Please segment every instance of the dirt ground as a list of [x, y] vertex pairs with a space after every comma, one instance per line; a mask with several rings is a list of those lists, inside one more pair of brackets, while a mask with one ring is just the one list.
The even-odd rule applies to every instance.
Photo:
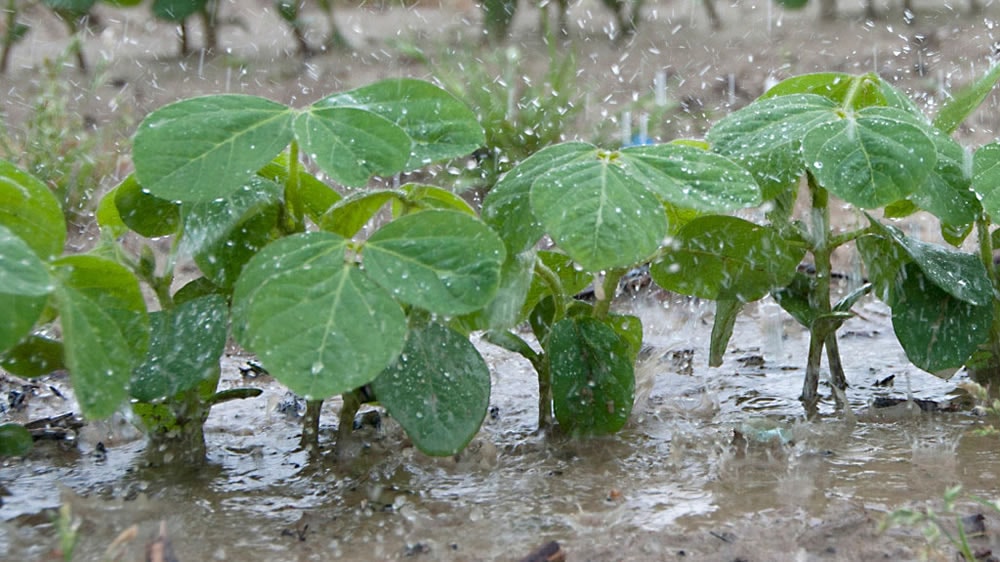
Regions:
[[[820, 24], [815, 4], [791, 13], [761, 1], [739, 0], [718, 5], [724, 28], [713, 31], [697, 0], [671, 2], [647, 0], [638, 35], [614, 40], [611, 14], [596, 0], [584, 0], [572, 6], [570, 33], [557, 47], [577, 54], [578, 102], [584, 107], [567, 136], [588, 140], [620, 129], [622, 112], [640, 112], [659, 72], [667, 74], [669, 98], [678, 105], [659, 122], [649, 124], [653, 138], [700, 137], [714, 119], [748, 103], [774, 82], [796, 74], [819, 71], [877, 72], [914, 96], [931, 112], [952, 92], [986, 71], [997, 52], [1000, 6], [988, 2], [980, 15], [965, 15], [965, 7], [932, 0], [916, 1], [916, 18], [907, 25], [896, 2], [878, 6], [884, 17], [864, 22], [860, 3], [841, 3], [841, 19]], [[98, 10], [102, 24], [84, 40], [84, 51], [95, 72], [86, 77], [66, 62], [65, 77], [74, 82], [78, 96], [71, 102], [99, 128], [125, 117], [132, 123], [164, 103], [199, 94], [230, 92], [260, 95], [298, 107], [324, 96], [385, 77], [410, 76], [433, 79], [433, 71], [411, 56], [417, 48], [440, 65], [469, 64], [494, 56], [498, 49], [517, 50], [528, 74], [538, 80], [548, 62], [547, 46], [541, 37], [536, 9], [522, 2], [512, 40], [500, 46], [481, 46], [478, 8], [464, 0], [402, 8], [372, 5], [338, 7], [337, 22], [353, 49], [301, 59], [294, 54], [295, 42], [268, 2], [227, 0], [222, 9], [221, 53], [177, 57], [176, 28], [148, 18], [144, 10]], [[615, 528], [598, 540], [606, 520], [574, 517], [567, 560], [910, 560], [926, 554], [918, 529], [877, 532], [887, 505], [853, 498], [849, 488], [817, 511], [795, 504], [796, 490], [778, 482], [774, 493], [788, 500], [726, 521], [709, 521], [666, 532], [632, 524]], [[50, 14], [35, 10], [25, 15], [34, 27], [26, 41], [15, 48], [10, 71], [0, 79], [6, 125], [15, 132], [23, 123], [37, 93], [40, 61], [59, 56], [68, 43], [62, 28]], [[993, 140], [1000, 126], [995, 93], [959, 132], [960, 139], [973, 146]], [[309, 11], [307, 40], [319, 45], [326, 32], [322, 15]], [[913, 498], [935, 497], [950, 480], [933, 473]], [[443, 557], [441, 549], [421, 559], [497, 560], [496, 550]], [[536, 544], [525, 542], [509, 546], [509, 560], [526, 553]], [[105, 188], [115, 184], [129, 169], [126, 153], [115, 177], [107, 177]], [[325, 560], [323, 552], [299, 550], [295, 560]], [[91, 499], [80, 500], [79, 510], [108, 514]], [[560, 538], [561, 528], [539, 532], [515, 537]], [[447, 520], [461, 532], [463, 522], [483, 532], [486, 522]], [[331, 518], [314, 521], [313, 534], [335, 525]], [[405, 551], [397, 549], [370, 559], [400, 559]], [[992, 535], [980, 541], [984, 552], [997, 541]], [[948, 548], [927, 555], [953, 559]], [[599, 496], [619, 483], [602, 482]], [[200, 44], [200, 32], [195, 28], [193, 43]], [[1000, 522], [987, 518], [994, 530]], [[272, 559], [292, 559], [276, 553]]]

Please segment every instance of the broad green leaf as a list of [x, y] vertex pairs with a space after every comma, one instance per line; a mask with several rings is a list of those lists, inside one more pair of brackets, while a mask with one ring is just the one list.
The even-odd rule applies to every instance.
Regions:
[[208, 0], [154, 0], [152, 8], [153, 15], [158, 18], [166, 21], [177, 22], [182, 22], [192, 15], [205, 9]]
[[211, 282], [211, 281], [204, 277], [198, 277], [184, 285], [173, 294], [172, 298], [175, 305], [179, 305], [188, 301], [211, 295], [219, 295], [228, 297], [229, 292]]
[[58, 288], [56, 293], [60, 314], [60, 319], [64, 340], [65, 360], [77, 399], [83, 413], [90, 418], [102, 418], [112, 415], [127, 397], [130, 374], [135, 362], [128, 342], [117, 321], [101, 307], [98, 301], [69, 286]]
[[724, 360], [724, 356], [733, 332], [736, 320], [744, 305], [741, 301], [734, 299], [721, 299], [716, 302], [716, 307], [710, 341], [709, 367], [720, 367]]
[[105, 194], [100, 201], [95, 212], [95, 217], [102, 234], [113, 240], [125, 235], [129, 229], [120, 216], [115, 200], [115, 196], [117, 192], [117, 186]]
[[886, 99], [880, 88], [881, 80], [873, 74], [859, 75], [831, 72], [824, 72], [795, 76], [782, 81], [771, 88], [759, 98], [764, 99], [796, 94], [813, 94], [822, 96], [835, 102], [840, 106], [854, 87], [859, 89], [854, 92], [852, 107], [856, 109], [876, 105], [885, 105]]
[[3, 308], [3, 312], [0, 316], [0, 352], [12, 347], [22, 338], [28, 334], [41, 316], [49, 297], [54, 287], [45, 265], [28, 245], [7, 228], [0, 224], [0, 304]]
[[57, 370], [66, 368], [64, 362], [64, 349], [62, 343], [39, 335], [32, 334], [20, 340], [17, 344], [0, 355], [0, 367], [17, 376], [27, 378], [33, 378], [49, 374]]
[[530, 198], [532, 214], [536, 216], [559, 247], [584, 268], [591, 271], [630, 266], [640, 262], [654, 253], [667, 233], [667, 220], [662, 206], [653, 194], [627, 175], [626, 171], [614, 161], [614, 155], [607, 157], [593, 151], [591, 158], [575, 161], [553, 168], [536, 179], [531, 189]]
[[[444, 209], [457, 211], [476, 216], [476, 211], [461, 197], [450, 191], [435, 186], [411, 183], [400, 187], [400, 191], [404, 193], [407, 204], [414, 205], [427, 209]], [[394, 203], [394, 208], [400, 207], [403, 203], [398, 201]], [[393, 213], [397, 216], [401, 214], [398, 210]]]
[[804, 254], [804, 248], [788, 243], [772, 228], [758, 225], [734, 217], [722, 216], [708, 216], [695, 219], [686, 225], [671, 243], [671, 250], [659, 261], [652, 264], [650, 270], [654, 281], [661, 287], [684, 294], [714, 300], [727, 299], [748, 302], [758, 299], [774, 288], [785, 286], [791, 281]]
[[973, 167], [972, 188], [975, 193], [979, 195], [982, 206], [994, 223], [1000, 223], [1000, 142], [995, 141], [979, 148], [973, 156]]
[[927, 211], [939, 218], [944, 224], [953, 225], [973, 224], [982, 209], [975, 193], [971, 190], [972, 154], [968, 153], [953, 139], [932, 128], [930, 138], [936, 147], [937, 155], [936, 163], [924, 182], [915, 185], [910, 199], [922, 209]]
[[268, 163], [292, 141], [293, 110], [281, 104], [253, 96], [227, 94], [192, 98], [169, 104], [148, 115], [138, 127], [134, 143], [135, 176], [139, 183], [157, 197], [171, 201], [197, 202], [208, 201], [227, 196], [246, 184], [248, 179]]
[[672, 205], [703, 212], [722, 213], [761, 204], [761, 192], [753, 176], [742, 167], [722, 156], [697, 148], [674, 144], [657, 145], [627, 148], [621, 151], [621, 162], [626, 174], [644, 187]]
[[232, 287], [246, 262], [276, 236], [281, 205], [281, 189], [272, 182], [259, 176], [253, 176], [244, 186], [217, 200], [185, 205], [182, 210], [184, 225], [183, 230], [182, 251], [193, 256], [196, 263], [204, 274], [215, 284], [224, 288]]
[[444, 90], [426, 81], [405, 78], [385, 80], [326, 98], [316, 103], [313, 107], [352, 107], [365, 110], [381, 116], [400, 127], [412, 140], [411, 153], [405, 166], [406, 171], [416, 169], [432, 163], [470, 154], [485, 143], [485, 136], [475, 114], [459, 100]]
[[980, 305], [973, 304], [958, 299], [928, 278], [916, 264], [908, 264], [903, 271], [903, 278], [898, 296], [892, 308], [894, 330], [910, 361], [915, 365], [933, 374], [947, 378], [970, 357], [980, 344], [987, 340], [993, 319], [993, 302]]
[[896, 219], [905, 218], [921, 210], [921, 208], [915, 203], [909, 199], [903, 199], [886, 205], [883, 209], [883, 217], [887, 219]]
[[180, 205], [155, 196], [143, 189], [136, 180], [134, 173], [125, 178], [114, 190], [113, 200], [122, 221], [132, 230], [145, 237], [150, 238], [170, 235], [178, 232], [181, 222]]
[[227, 304], [223, 296], [211, 295], [183, 303], [170, 310], [150, 313], [151, 341], [145, 358], [132, 372], [130, 392], [132, 397], [145, 402], [171, 398], [179, 393], [193, 389], [202, 382], [218, 377], [220, 369], [219, 361], [225, 347], [228, 327]]
[[554, 413], [561, 427], [572, 435], [600, 435], [614, 433], [623, 427], [632, 409], [634, 398], [634, 366], [630, 358], [630, 344], [609, 325], [594, 318], [565, 318], [553, 326], [546, 348], [551, 367]]
[[813, 293], [813, 287], [816, 279], [800, 272], [796, 272], [791, 282], [785, 286], [771, 293], [776, 302], [791, 316], [803, 326], [807, 328], [811, 327], [819, 312], [810, 305], [810, 297]]
[[512, 253], [518, 253], [533, 247], [546, 231], [532, 211], [530, 199], [531, 188], [535, 181], [548, 170], [591, 157], [594, 149], [592, 145], [581, 142], [568, 142], [546, 148], [527, 158], [500, 179], [489, 192], [483, 202], [482, 217], [503, 239]]
[[880, 107], [869, 107], [837, 120], [811, 129], [802, 142], [802, 158], [820, 185], [838, 197], [858, 207], [867, 209], [880, 207], [906, 197], [925, 180], [936, 164], [937, 154], [934, 143], [909, 114], [896, 108]]
[[27, 429], [21, 425], [16, 423], [5, 423], [0, 425], [0, 457], [19, 456], [24, 456], [33, 448], [33, 438]]
[[66, 236], [65, 222], [59, 202], [46, 185], [39, 180], [4, 160], [0, 160], [0, 226], [5, 227], [22, 240], [43, 260], [48, 260], [62, 253]]
[[362, 257], [366, 274], [373, 280], [402, 301], [438, 314], [457, 315], [468, 313], [483, 307], [493, 299], [499, 284], [501, 267], [507, 255], [503, 243], [495, 233], [479, 220], [464, 213], [453, 211], [431, 210], [404, 216], [387, 224], [369, 238], [363, 249]]
[[467, 338], [441, 325], [432, 324], [410, 331], [404, 349], [395, 361], [373, 381], [375, 393], [380, 403], [406, 431], [416, 447], [426, 454], [438, 456], [454, 455], [463, 449], [478, 431], [487, 411], [491, 385], [489, 368], [476, 349]]
[[412, 141], [405, 131], [387, 119], [369, 111], [351, 107], [326, 107], [314, 105], [298, 115], [294, 121], [295, 136], [304, 152], [336, 182], [349, 187], [364, 187], [373, 175], [390, 175], [403, 171], [411, 152]]
[[390, 294], [370, 280], [347, 257], [348, 240], [331, 233], [315, 232], [286, 237], [271, 243], [247, 263], [234, 289], [232, 314], [234, 337], [246, 348], [257, 354], [266, 369], [294, 392], [310, 399], [322, 399], [360, 387], [370, 382], [397, 357], [403, 347], [407, 328], [403, 310]]
[[[102, 311], [102, 319], [93, 322], [100, 330], [122, 335], [128, 348], [126, 359], [135, 363], [144, 356], [149, 342], [149, 327], [145, 301], [137, 279], [129, 269], [113, 261], [90, 255], [65, 256], [54, 262], [54, 275], [57, 279], [57, 297], [60, 291], [72, 290], [74, 300], [83, 299], [87, 301], [81, 308], [97, 307]], [[63, 315], [63, 296], [60, 296], [59, 311]], [[67, 350], [70, 344], [68, 335], [64, 339]], [[108, 319], [113, 324], [105, 324]]]
[[318, 223], [319, 227], [323, 230], [335, 233], [346, 238], [350, 238], [356, 235], [374, 216], [381, 209], [391, 200], [397, 200], [402, 197], [398, 192], [391, 190], [380, 190], [382, 191], [359, 192], [352, 194], [333, 205], [321, 218]]
[[620, 315], [612, 314], [607, 317], [605, 324], [611, 327], [628, 346], [629, 352], [629, 361], [634, 365], [637, 360], [642, 347], [643, 339], [643, 326], [640, 318], [630, 315]]
[[965, 88], [952, 98], [946, 101], [939, 110], [933, 122], [934, 127], [949, 135], [953, 133], [963, 121], [983, 103], [1000, 78], [1000, 64], [994, 64], [984, 76]]
[[892, 307], [899, 289], [900, 272], [906, 264], [912, 262], [912, 258], [899, 244], [895, 243], [889, 235], [875, 229], [873, 234], [864, 236], [856, 240], [856, 246], [861, 256], [866, 269], [868, 278], [873, 285], [874, 296]]
[[933, 130], [927, 117], [922, 110], [910, 97], [887, 81], [880, 79], [880, 88], [885, 101], [885, 105], [889, 107], [893, 107], [904, 111], [914, 117], [919, 123], [928, 125], [929, 129]]
[[949, 249], [938, 245], [927, 243], [905, 236], [898, 228], [872, 221], [873, 227], [892, 239], [905, 251], [919, 267], [929, 281], [957, 299], [972, 305], [985, 305], [993, 301], [993, 289], [985, 268], [980, 260], [976, 255]]
[[[319, 223], [320, 217], [342, 198], [340, 194], [308, 172], [303, 166], [298, 166], [296, 176], [298, 183], [297, 189], [304, 206], [305, 213], [314, 223]], [[289, 151], [284, 151], [273, 160], [258, 171], [259, 175], [281, 186], [286, 186], [290, 183], [289, 170]]]
[[775, 197], [783, 191], [797, 187], [800, 178], [806, 169], [801, 152], [802, 141], [810, 131], [821, 125], [836, 121], [838, 104], [827, 98], [813, 94], [793, 94], [760, 100], [727, 116], [716, 123], [708, 133], [707, 138], [714, 151], [733, 160], [747, 169], [753, 174], [762, 189], [765, 200]]

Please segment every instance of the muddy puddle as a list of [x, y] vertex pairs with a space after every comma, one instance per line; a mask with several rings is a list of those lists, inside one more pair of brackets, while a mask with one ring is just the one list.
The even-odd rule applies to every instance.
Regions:
[[[241, 356], [227, 358], [225, 386], [254, 385], [266, 389], [260, 398], [215, 407], [208, 423], [210, 463], [202, 468], [149, 469], [141, 467], [142, 440], [121, 421], [86, 428], [76, 448], [44, 442], [26, 460], [6, 461], [0, 476], [3, 485], [0, 559], [43, 561], [56, 543], [51, 510], [68, 503], [80, 523], [79, 560], [101, 560], [109, 543], [134, 523], [140, 530], [124, 560], [142, 560], [144, 549], [164, 521], [179, 560], [514, 560], [548, 540], [558, 540], [571, 560], [857, 560], [917, 558], [925, 544], [916, 528], [876, 532], [886, 512], [901, 506], [939, 505], [946, 487], [961, 483], [967, 492], [995, 498], [1000, 470], [995, 439], [971, 433], [981, 421], [966, 412], [923, 412], [916, 402], [875, 409], [876, 397], [924, 400], [946, 407], [963, 375], [945, 382], [910, 367], [891, 333], [887, 309], [871, 301], [842, 329], [841, 346], [849, 381], [850, 412], [838, 411], [826, 385], [819, 419], [808, 423], [797, 397], [801, 389], [807, 336], [788, 319], [775, 321], [766, 305], [741, 317], [723, 367], [705, 367], [713, 304], [643, 299], [627, 304], [644, 318], [651, 351], [642, 367], [649, 394], [626, 430], [613, 437], [579, 441], [535, 435], [535, 381], [528, 364], [482, 341], [478, 344], [494, 370], [490, 415], [481, 433], [458, 458], [431, 459], [415, 451], [392, 420], [361, 429], [366, 445], [360, 459], [347, 467], [328, 458], [312, 464], [297, 450], [298, 412], [294, 399], [270, 380], [240, 377]], [[323, 414], [323, 445], [332, 445], [337, 404], [332, 400]], [[32, 400], [50, 410], [59, 398], [39, 396]], [[46, 381], [65, 393], [65, 381]], [[102, 439], [108, 447], [103, 455], [95, 449]]]

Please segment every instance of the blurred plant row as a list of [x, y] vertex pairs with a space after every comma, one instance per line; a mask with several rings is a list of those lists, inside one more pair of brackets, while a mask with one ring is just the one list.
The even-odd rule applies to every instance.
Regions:
[[[343, 398], [337, 446], [347, 452], [355, 414], [363, 403], [377, 401], [427, 455], [450, 455], [460, 451], [478, 431], [489, 406], [491, 374], [469, 336], [473, 333], [529, 359], [538, 375], [538, 427], [583, 436], [618, 432], [631, 414], [643, 330], [639, 318], [612, 312], [611, 305], [624, 274], [647, 263], [654, 283], [665, 290], [717, 301], [709, 364], [718, 365], [743, 305], [771, 295], [812, 334], [802, 398], [808, 411], [816, 407], [821, 356], [826, 353], [835, 387], [846, 386], [835, 334], [859, 298], [870, 293], [890, 305], [897, 337], [915, 366], [946, 377], [962, 366], [995, 372], [1000, 361], [1000, 286], [992, 259], [997, 229], [1000, 143], [964, 148], [950, 136], [1000, 79], [997, 67], [928, 119], [908, 97], [874, 74], [815, 73], [783, 81], [753, 103], [711, 125], [706, 138], [617, 148], [563, 139], [564, 127], [574, 111], [573, 58], [553, 56], [547, 76], [535, 86], [513, 73], [469, 84], [440, 72], [442, 87], [420, 80], [393, 79], [334, 94], [298, 110], [254, 95], [215, 95], [183, 100], [157, 109], [141, 122], [132, 142], [135, 172], [101, 198], [95, 210], [101, 242], [87, 253], [66, 252], [66, 214], [76, 205], [29, 163], [0, 162], [0, 286], [8, 311], [0, 321], [0, 365], [13, 374], [32, 378], [65, 368], [85, 416], [106, 417], [127, 403], [148, 429], [151, 462], [200, 462], [206, 455], [203, 425], [214, 403], [258, 395], [258, 389], [219, 390], [220, 359], [229, 337], [257, 356], [266, 370], [308, 402], [302, 445], [318, 451], [319, 404], [334, 395]], [[847, 243], [858, 246], [870, 282], [832, 303], [830, 254]], [[390, 188], [372, 181], [441, 168], [458, 170], [456, 184], [485, 192], [480, 209], [444, 187], [399, 180]], [[906, 237], [890, 220], [920, 210], [937, 216], [951, 248]], [[829, 222], [831, 196], [859, 209], [878, 211], [863, 228], [838, 233]], [[31, 443], [24, 427], [0, 426], [0, 454], [23, 453]], [[760, 207], [768, 219], [757, 223], [730, 216], [735, 210]], [[189, 258], [198, 266], [198, 277], [178, 281], [176, 265]], [[804, 221], [791, 213], [801, 192], [808, 195], [810, 211]], [[593, 303], [573, 298], [590, 283], [596, 283]], [[496, 63], [513, 69], [517, 52], [506, 52]], [[798, 266], [808, 254], [816, 274], [804, 275]], [[975, 233], [975, 254], [956, 248]], [[153, 239], [170, 241], [166, 254], [155, 252]]]

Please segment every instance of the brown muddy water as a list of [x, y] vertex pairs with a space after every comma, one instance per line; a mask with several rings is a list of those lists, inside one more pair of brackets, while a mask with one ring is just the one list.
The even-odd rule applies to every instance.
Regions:
[[[893, 337], [884, 305], [868, 301], [841, 331], [841, 347], [849, 382], [850, 412], [838, 411], [826, 385], [819, 419], [808, 423], [797, 399], [803, 376], [807, 335], [766, 304], [742, 317], [722, 368], [705, 367], [713, 304], [642, 299], [624, 304], [643, 317], [652, 352], [640, 368], [649, 392], [630, 426], [614, 437], [578, 441], [536, 435], [535, 382], [530, 366], [500, 349], [478, 342], [494, 373], [491, 413], [479, 437], [457, 458], [431, 459], [416, 451], [391, 419], [361, 430], [367, 445], [359, 460], [347, 467], [326, 459], [311, 465], [297, 448], [298, 417], [282, 386], [264, 379], [241, 379], [239, 357], [227, 357], [225, 386], [251, 384], [266, 389], [261, 397], [216, 407], [207, 425], [210, 464], [199, 468], [150, 469], [141, 467], [142, 442], [124, 420], [87, 427], [75, 448], [44, 442], [27, 458], [3, 462], [0, 555], [3, 560], [45, 560], [56, 543], [51, 511], [65, 502], [80, 521], [77, 560], [100, 560], [115, 536], [135, 523], [140, 531], [123, 560], [138, 560], [164, 521], [179, 560], [517, 560], [545, 541], [558, 540], [571, 560], [916, 560], [927, 549], [918, 529], [906, 528], [877, 533], [886, 512], [902, 506], [939, 506], [946, 487], [961, 483], [967, 492], [996, 499], [1000, 472], [996, 438], [975, 436], [971, 430], [983, 422], [965, 411], [928, 414], [912, 403], [885, 409], [872, 408], [875, 397], [915, 398], [947, 403], [964, 374], [946, 382], [911, 368]], [[63, 379], [43, 382], [36, 411], [68, 409], [45, 385], [69, 392]], [[337, 404], [331, 400], [324, 411], [322, 442], [332, 445]], [[987, 512], [987, 534], [976, 545], [996, 552], [997, 519]], [[962, 516], [984, 511], [971, 504], [961, 504]], [[938, 543], [939, 554], [953, 557], [945, 543]], [[98, 440], [107, 444], [106, 456], [95, 451]]]

